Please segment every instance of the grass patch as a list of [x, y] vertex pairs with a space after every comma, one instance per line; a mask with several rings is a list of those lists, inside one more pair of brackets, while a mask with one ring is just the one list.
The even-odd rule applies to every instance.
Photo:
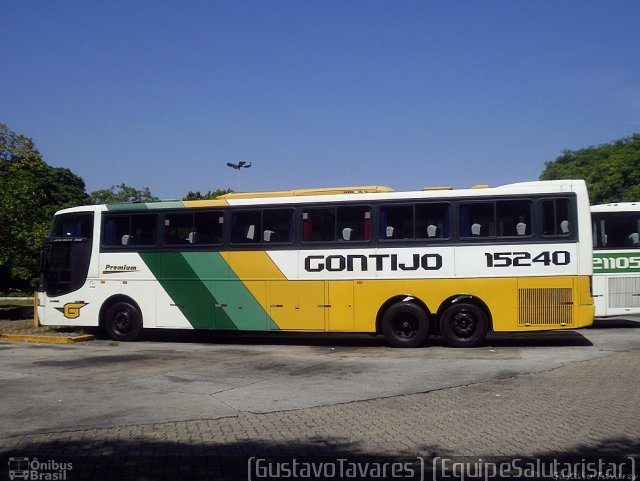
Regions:
[[0, 299], [0, 307], [29, 307], [34, 305], [34, 300], [32, 299], [27, 300], [13, 299]]
[[7, 292], [3, 291], [0, 291], [0, 297], [31, 297], [35, 296], [33, 291], [29, 292], [25, 292], [16, 290], [11, 290]]
[[0, 334], [23, 334], [44, 335], [61, 336], [65, 337], [86, 334], [82, 327], [64, 326], [34, 326], [33, 320], [26, 319], [24, 320], [12, 321], [0, 320]]

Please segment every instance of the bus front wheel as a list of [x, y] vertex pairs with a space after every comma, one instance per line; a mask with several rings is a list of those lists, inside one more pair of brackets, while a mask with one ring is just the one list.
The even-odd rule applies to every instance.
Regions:
[[474, 347], [480, 344], [484, 339], [488, 331], [488, 318], [485, 312], [476, 305], [468, 303], [452, 304], [443, 314], [440, 323], [440, 330], [446, 342], [453, 347]]
[[142, 317], [140, 312], [137, 307], [130, 303], [123, 301], [118, 301], [107, 309], [104, 322], [104, 326], [110, 338], [116, 341], [133, 341], [138, 335], [142, 328]]
[[382, 332], [387, 342], [394, 347], [417, 347], [423, 344], [429, 333], [430, 329], [427, 314], [420, 306], [409, 302], [401, 302], [393, 305], [385, 312], [382, 321]]

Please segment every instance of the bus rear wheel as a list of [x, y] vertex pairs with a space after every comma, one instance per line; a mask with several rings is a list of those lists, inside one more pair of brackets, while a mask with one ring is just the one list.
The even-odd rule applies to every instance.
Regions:
[[142, 328], [142, 316], [138, 308], [129, 302], [119, 301], [110, 306], [106, 312], [104, 320], [104, 327], [110, 338], [116, 341], [133, 341], [139, 334]]
[[468, 303], [455, 304], [446, 309], [441, 318], [440, 327], [441, 332], [446, 342], [453, 347], [476, 347], [483, 341], [488, 331], [488, 318], [485, 312], [476, 305]]
[[401, 302], [393, 305], [385, 312], [382, 321], [382, 331], [386, 340], [391, 346], [398, 347], [417, 347], [423, 344], [425, 340], [429, 335], [430, 329], [427, 313], [418, 305], [408, 302]]

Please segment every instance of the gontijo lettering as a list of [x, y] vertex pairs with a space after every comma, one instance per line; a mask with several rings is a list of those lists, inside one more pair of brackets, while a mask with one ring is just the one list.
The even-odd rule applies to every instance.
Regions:
[[361, 272], [374, 271], [378, 272], [389, 271], [414, 271], [419, 269], [426, 270], [439, 270], [442, 266], [442, 256], [439, 254], [411, 254], [403, 258], [401, 263], [398, 254], [371, 254], [367, 255], [357, 254], [352, 255], [310, 255], [305, 258], [305, 270], [308, 272], [321, 272], [324, 270], [332, 272], [347, 271], [356, 271]]

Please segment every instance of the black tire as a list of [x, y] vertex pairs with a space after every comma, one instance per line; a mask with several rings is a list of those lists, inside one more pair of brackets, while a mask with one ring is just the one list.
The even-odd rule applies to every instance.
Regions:
[[123, 301], [119, 301], [109, 307], [105, 313], [104, 324], [104, 328], [111, 339], [117, 341], [132, 341], [136, 339], [142, 328], [142, 315], [136, 306], [128, 302]]
[[488, 331], [489, 323], [488, 318], [484, 310], [473, 304], [467, 303], [456, 303], [446, 309], [441, 318], [440, 326], [441, 332], [447, 344], [453, 347], [477, 347], [484, 339]]
[[410, 348], [422, 345], [430, 332], [429, 320], [426, 311], [419, 306], [410, 302], [402, 302], [392, 305], [385, 313], [382, 320], [382, 332], [388, 344], [395, 347], [406, 347]]

